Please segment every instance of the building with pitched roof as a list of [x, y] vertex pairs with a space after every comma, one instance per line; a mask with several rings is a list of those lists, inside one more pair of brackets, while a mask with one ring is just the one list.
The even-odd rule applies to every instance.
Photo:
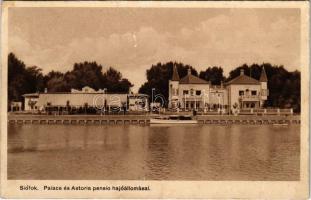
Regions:
[[180, 79], [177, 70], [176, 66], [174, 66], [173, 71], [173, 75], [171, 80], [169, 80], [169, 107], [172, 108], [176, 108], [178, 107], [188, 109], [193, 109], [205, 107], [205, 102], [208, 102], [206, 98], [208, 97], [204, 94], [210, 90], [210, 83], [191, 74], [191, 69], [188, 69], [188, 74], [184, 77]]
[[188, 74], [184, 77], [180, 78], [176, 67], [174, 65], [172, 78], [169, 82], [169, 108], [181, 108], [187, 110], [222, 108], [231, 108], [229, 109], [238, 108], [242, 109], [247, 108], [259, 108], [263, 106], [265, 100], [267, 100], [268, 93], [267, 86], [267, 76], [263, 68], [259, 81], [253, 78], [244, 74], [244, 70], [242, 69], [239, 76], [221, 85], [213, 85], [209, 82], [191, 74], [191, 70], [188, 68]]
[[268, 94], [267, 83], [267, 77], [264, 68], [263, 69], [259, 80], [255, 79], [244, 74], [244, 70], [242, 68], [239, 76], [226, 83], [225, 83], [227, 91], [228, 91], [228, 102], [230, 107], [249, 108], [261, 108], [264, 104], [264, 103], [267, 99]]

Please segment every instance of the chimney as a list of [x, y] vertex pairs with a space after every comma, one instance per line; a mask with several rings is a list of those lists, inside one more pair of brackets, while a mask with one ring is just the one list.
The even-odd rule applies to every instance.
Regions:
[[188, 75], [191, 75], [191, 68], [188, 68]]
[[44, 88], [44, 93], [47, 93], [47, 88]]
[[240, 75], [244, 75], [244, 69], [241, 69], [240, 71]]

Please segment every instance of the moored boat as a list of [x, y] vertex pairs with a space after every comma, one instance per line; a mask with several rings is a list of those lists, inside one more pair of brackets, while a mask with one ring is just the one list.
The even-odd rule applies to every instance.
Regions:
[[199, 122], [195, 119], [193, 119], [193, 117], [189, 115], [171, 115], [167, 116], [159, 116], [150, 119], [150, 124], [196, 124]]
[[277, 124], [273, 124], [273, 126], [288, 126], [290, 124], [286, 123], [275, 123]]

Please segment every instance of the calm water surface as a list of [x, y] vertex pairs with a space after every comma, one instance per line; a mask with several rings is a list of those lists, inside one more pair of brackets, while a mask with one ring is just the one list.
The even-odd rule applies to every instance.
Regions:
[[68, 125], [8, 125], [8, 179], [78, 179], [93, 180], [97, 179], [148, 180], [299, 180], [300, 139], [300, 126], [292, 125], [287, 127], [244, 125], [220, 126], [195, 125], [177, 126], [141, 126], [130, 125], [124, 126]]

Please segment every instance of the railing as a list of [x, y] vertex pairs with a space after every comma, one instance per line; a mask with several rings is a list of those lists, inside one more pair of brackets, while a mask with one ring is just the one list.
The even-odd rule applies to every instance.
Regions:
[[203, 99], [203, 97], [201, 96], [185, 96], [187, 97], [183, 97], [183, 101], [187, 100], [198, 101], [202, 101]]
[[245, 114], [262, 115], [293, 115], [293, 109], [283, 109], [275, 108], [259, 109], [254, 109], [250, 108], [252, 109], [241, 109], [239, 112], [239, 114]]
[[[229, 115], [229, 113], [229, 109], [227, 108], [205, 109], [199, 108], [194, 111], [190, 109], [179, 109], [178, 111], [173, 109], [163, 109], [162, 108], [160, 112], [155, 112], [153, 113], [164, 114], [168, 114], [166, 115], [173, 114], [183, 114], [210, 115]], [[267, 109], [261, 108], [250, 108], [248, 109], [241, 109], [236, 113], [239, 115], [293, 115], [293, 109], [287, 109], [269, 108], [265, 108]], [[230, 113], [230, 114], [234, 114], [232, 113]]]
[[240, 96], [239, 99], [239, 100], [246, 101], [248, 100], [253, 101], [251, 100], [255, 101], [259, 101], [260, 100], [260, 96], [258, 95], [242, 95], [244, 96]]

